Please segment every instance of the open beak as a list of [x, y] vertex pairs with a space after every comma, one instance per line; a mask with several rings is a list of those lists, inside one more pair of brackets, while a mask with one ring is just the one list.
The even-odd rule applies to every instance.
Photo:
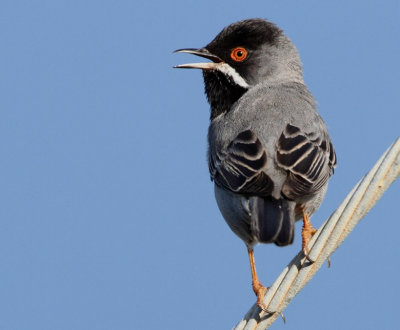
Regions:
[[223, 62], [224, 61], [217, 56], [210, 53], [206, 48], [196, 49], [189, 48], [187, 49], [180, 49], [173, 52], [176, 53], [186, 53], [195, 55], [206, 58], [212, 61], [212, 62], [196, 63], [192, 63], [177, 65], [173, 67], [175, 68], [191, 68], [207, 70], [214, 70], [217, 68], [218, 64]]

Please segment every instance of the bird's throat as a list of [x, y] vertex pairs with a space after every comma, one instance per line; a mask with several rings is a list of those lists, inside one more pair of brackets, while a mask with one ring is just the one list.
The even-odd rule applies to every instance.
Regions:
[[204, 80], [205, 86], [205, 91], [211, 110], [210, 119], [212, 120], [218, 116], [229, 111], [232, 107], [235, 102], [248, 90], [232, 81], [229, 77], [218, 71], [203, 71]]

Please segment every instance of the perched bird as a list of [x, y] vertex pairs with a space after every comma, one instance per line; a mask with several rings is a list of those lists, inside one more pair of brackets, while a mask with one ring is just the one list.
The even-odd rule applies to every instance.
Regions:
[[296, 48], [288, 37], [274, 23], [261, 19], [247, 19], [232, 24], [225, 28], [205, 48], [193, 49], [180, 49], [175, 52], [193, 54], [210, 60], [210, 62], [179, 65], [175, 68], [197, 68], [203, 71], [205, 90], [211, 108], [210, 123], [208, 134], [208, 160], [211, 179], [215, 184], [215, 197], [219, 208], [225, 220], [233, 232], [243, 240], [247, 247], [250, 261], [253, 288], [260, 308], [266, 310], [263, 299], [268, 288], [263, 286], [257, 276], [253, 251], [254, 245], [258, 243], [274, 243], [279, 246], [291, 245], [294, 238], [295, 220], [303, 219], [302, 248], [307, 257], [308, 253], [307, 245], [316, 231], [308, 218], [319, 208], [326, 192], [328, 181], [336, 166], [336, 156], [324, 122], [317, 112], [314, 98], [308, 90], [303, 79], [302, 65]]

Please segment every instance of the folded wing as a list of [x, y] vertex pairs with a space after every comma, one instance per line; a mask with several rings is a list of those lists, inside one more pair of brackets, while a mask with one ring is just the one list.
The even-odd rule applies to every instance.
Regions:
[[336, 155], [328, 135], [316, 132], [302, 132], [298, 127], [288, 124], [278, 139], [276, 146], [276, 159], [278, 166], [288, 171], [288, 177], [282, 188], [282, 194], [289, 199], [293, 200], [297, 198], [317, 193], [327, 182], [336, 167]]
[[273, 182], [263, 170], [267, 162], [267, 154], [261, 142], [251, 130], [245, 130], [236, 136], [236, 137], [229, 145], [226, 151], [215, 153], [209, 152], [209, 166], [212, 180], [218, 185], [234, 192], [243, 194], [263, 196], [267, 196], [271, 194], [273, 187]]

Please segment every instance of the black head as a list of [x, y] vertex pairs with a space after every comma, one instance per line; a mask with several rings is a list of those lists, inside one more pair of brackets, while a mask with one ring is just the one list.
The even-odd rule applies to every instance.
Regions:
[[261, 19], [250, 19], [234, 23], [224, 29], [216, 36], [214, 40], [205, 47], [209, 52], [217, 56], [230, 66], [245, 80], [248, 85], [258, 84], [257, 73], [261, 65], [265, 65], [263, 57], [265, 57], [263, 50], [267, 47], [275, 47], [279, 42], [279, 37], [283, 34], [281, 30], [272, 23]]
[[213, 62], [205, 63], [194, 63], [175, 66], [179, 68], [199, 68], [203, 70], [205, 85], [205, 91], [211, 106], [211, 119], [229, 110], [236, 101], [250, 88], [267, 80], [277, 80], [281, 78], [298, 75], [302, 78], [301, 66], [296, 49], [291, 42], [276, 25], [263, 19], [249, 19], [234, 23], [225, 28], [206, 46], [200, 49], [184, 49], [176, 51], [189, 53], [208, 58]]

